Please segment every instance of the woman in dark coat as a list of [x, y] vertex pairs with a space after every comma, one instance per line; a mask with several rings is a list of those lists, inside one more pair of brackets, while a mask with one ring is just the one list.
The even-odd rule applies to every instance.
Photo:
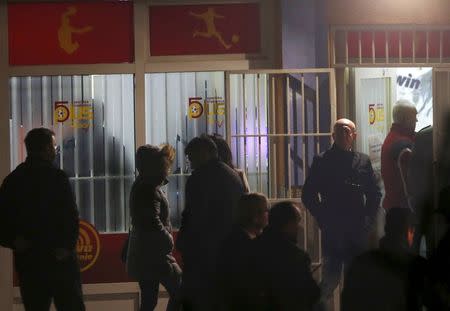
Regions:
[[136, 167], [139, 174], [131, 189], [130, 198], [130, 211], [132, 227], [130, 233], [127, 261], [127, 271], [130, 276], [138, 281], [141, 291], [141, 302], [140, 311], [146, 311], [153, 310], [157, 305], [159, 287], [160, 283], [165, 287], [170, 296], [167, 309], [171, 311], [180, 309], [179, 294], [181, 271], [172, 254], [174, 244], [171, 232], [168, 201], [160, 187], [167, 183], [167, 178], [176, 153], [172, 147], [166, 144], [160, 148], [149, 145], [143, 145], [136, 152]]

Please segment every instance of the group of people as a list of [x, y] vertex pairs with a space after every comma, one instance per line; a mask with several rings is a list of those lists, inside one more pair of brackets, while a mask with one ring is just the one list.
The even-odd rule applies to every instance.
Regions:
[[[333, 131], [334, 144], [329, 150], [315, 157], [303, 188], [302, 199], [305, 206], [315, 218], [322, 232], [323, 276], [321, 285], [322, 298], [318, 305], [318, 310], [335, 310], [333, 296], [338, 285], [343, 285], [340, 310], [421, 310], [425, 306], [430, 310], [450, 310], [449, 241], [448, 232], [434, 252], [428, 247], [427, 259], [419, 255], [422, 238], [429, 239], [433, 205], [432, 147], [430, 129], [419, 132], [416, 139], [415, 129], [417, 110], [411, 103], [401, 100], [393, 107], [393, 124], [381, 148], [381, 174], [385, 192], [382, 211], [385, 215], [384, 234], [377, 236], [375, 225], [382, 195], [368, 155], [351, 150], [356, 136], [356, 125], [348, 119], [340, 119], [335, 123]], [[448, 222], [449, 212], [448, 199], [450, 191], [442, 192], [438, 210]], [[371, 249], [373, 237], [381, 238], [377, 249]]]
[[[430, 191], [414, 191], [420, 182], [428, 189], [427, 177], [420, 178], [421, 174], [429, 173], [426, 158], [418, 147], [414, 132], [417, 111], [409, 103], [401, 102], [394, 107], [392, 128], [382, 147], [381, 170], [386, 192], [383, 204], [386, 214], [384, 235], [380, 240], [378, 249], [369, 250], [369, 241], [374, 235], [374, 226], [382, 195], [368, 156], [352, 149], [357, 134], [355, 124], [347, 119], [337, 120], [333, 128], [333, 144], [330, 149], [314, 158], [302, 190], [302, 204], [315, 218], [322, 233], [322, 278], [320, 284], [314, 279], [309, 255], [296, 245], [302, 216], [301, 205], [292, 201], [280, 201], [271, 206], [263, 194], [251, 193], [244, 172], [233, 167], [230, 148], [222, 137], [215, 135], [202, 135], [191, 140], [184, 149], [193, 170], [185, 185], [185, 207], [175, 243], [170, 222], [169, 204], [162, 187], [167, 183], [176, 151], [169, 145], [157, 146], [145, 145], [138, 148], [135, 161], [138, 174], [132, 187], [129, 199], [131, 226], [126, 254], [127, 273], [139, 283], [141, 291], [141, 311], [153, 310], [157, 304], [160, 283], [165, 287], [169, 295], [167, 310], [223, 311], [234, 310], [334, 310], [333, 297], [339, 284], [343, 283], [341, 310], [421, 310], [424, 305], [430, 310], [450, 310], [449, 233], [445, 235], [435, 252], [426, 259], [418, 255], [418, 236], [427, 235], [428, 222], [420, 219], [430, 214]], [[1, 212], [0, 245], [14, 249], [14, 260], [25, 310], [48, 310], [52, 300], [58, 310], [84, 310], [79, 270], [75, 249], [78, 233], [78, 212], [68, 179], [64, 172], [52, 165], [56, 152], [55, 135], [50, 129], [38, 128], [30, 131], [25, 139], [28, 158], [5, 178], [0, 189], [0, 206]], [[439, 210], [450, 222], [450, 191], [442, 191]], [[182, 262], [177, 262], [173, 255], [175, 246], [181, 254]], [[420, 170], [414, 167], [421, 162]]]
[[158, 147], [147, 145], [140, 147], [136, 154], [136, 167], [139, 173], [130, 193], [131, 225], [127, 261], [127, 270], [130, 276], [138, 281], [141, 289], [141, 310], [153, 310], [157, 304], [159, 284], [163, 285], [170, 295], [167, 310], [309, 310], [319, 298], [320, 289], [312, 278], [309, 256], [295, 245], [301, 220], [300, 209], [294, 202], [284, 201], [276, 204], [269, 210], [268, 200], [263, 194], [249, 193], [245, 175], [231, 165], [231, 152], [225, 140], [218, 136], [202, 135], [191, 140], [185, 150], [193, 170], [186, 183], [186, 203], [175, 245], [182, 256], [182, 270], [172, 255], [174, 244], [171, 232], [168, 203], [161, 188], [166, 183], [174, 157], [174, 149], [168, 145]]

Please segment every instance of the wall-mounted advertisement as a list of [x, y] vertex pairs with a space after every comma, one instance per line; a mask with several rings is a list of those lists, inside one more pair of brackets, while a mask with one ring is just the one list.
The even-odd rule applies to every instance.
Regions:
[[416, 131], [433, 124], [433, 119], [432, 76], [432, 68], [397, 68], [397, 75], [396, 94], [397, 100], [402, 99], [408, 100], [416, 106], [418, 113], [417, 118]]

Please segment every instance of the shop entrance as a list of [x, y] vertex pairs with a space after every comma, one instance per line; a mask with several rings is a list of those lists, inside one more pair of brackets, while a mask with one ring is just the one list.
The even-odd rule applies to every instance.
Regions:
[[350, 76], [354, 90], [354, 105], [349, 109], [352, 113], [357, 125], [359, 133], [355, 147], [359, 151], [369, 155], [376, 174], [380, 175], [381, 157], [381, 147], [386, 136], [389, 132], [392, 121], [392, 111], [393, 107], [398, 100], [408, 100], [415, 106], [418, 112], [417, 117], [416, 132], [433, 125], [433, 100], [432, 67], [392, 67], [390, 68], [352, 68], [350, 71]]

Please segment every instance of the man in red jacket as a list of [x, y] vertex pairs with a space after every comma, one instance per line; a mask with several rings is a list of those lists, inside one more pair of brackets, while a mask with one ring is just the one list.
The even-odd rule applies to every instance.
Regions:
[[[384, 182], [385, 192], [385, 197], [383, 201], [383, 207], [387, 210], [393, 207], [409, 207], [401, 173], [406, 173], [399, 169], [399, 158], [402, 152], [407, 148], [411, 149], [414, 143], [415, 131], [415, 127], [417, 120], [417, 110], [409, 101], [403, 100], [398, 100], [393, 109], [393, 123], [390, 131], [383, 144], [381, 152], [381, 174]], [[406, 180], [406, 175], [403, 179]]]

